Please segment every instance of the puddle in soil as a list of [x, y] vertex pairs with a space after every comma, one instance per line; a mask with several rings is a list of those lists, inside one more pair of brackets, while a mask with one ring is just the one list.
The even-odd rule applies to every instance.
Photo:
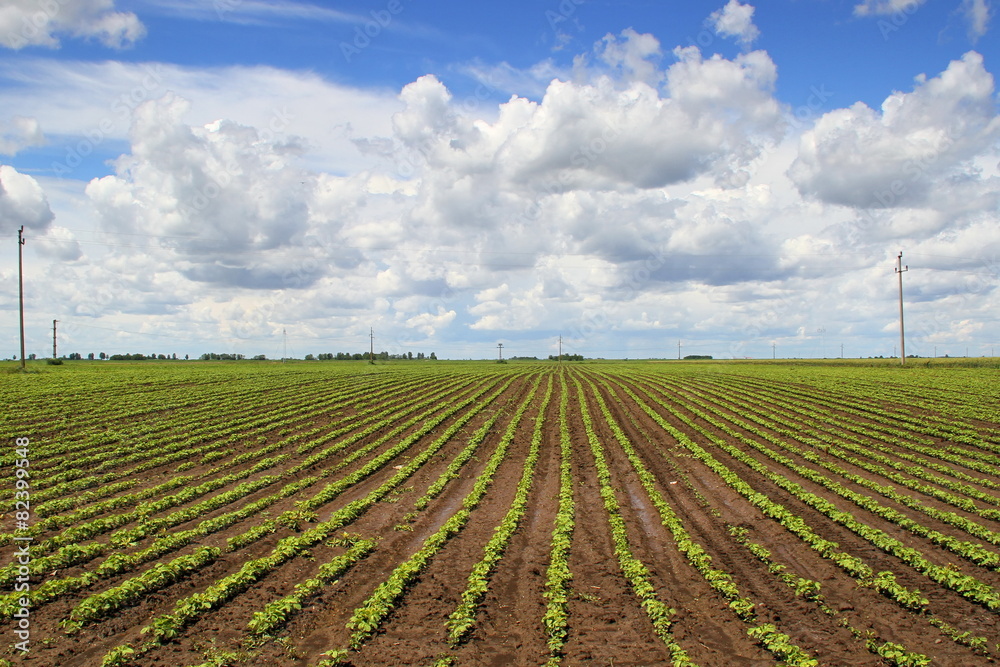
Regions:
[[662, 528], [657, 516], [654, 518], [641, 494], [642, 488], [630, 487], [628, 491], [632, 508], [635, 510], [646, 535], [650, 538], [648, 541], [650, 547], [657, 553], [663, 553], [663, 549], [659, 540], [651, 538]]

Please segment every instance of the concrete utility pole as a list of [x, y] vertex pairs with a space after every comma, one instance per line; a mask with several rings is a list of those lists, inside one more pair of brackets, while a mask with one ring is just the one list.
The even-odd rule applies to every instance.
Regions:
[[681, 360], [681, 347], [682, 345], [680, 340], [679, 339], [677, 344], [678, 350], [678, 360]]
[[773, 360], [776, 359], [776, 343], [772, 343], [772, 358]]
[[374, 345], [373, 343], [374, 339], [373, 326], [370, 330], [370, 362], [374, 364]]
[[54, 360], [57, 359], [57, 320], [53, 319], [53, 350], [52, 357]]
[[498, 343], [498, 359], [501, 364], [503, 360], [502, 355], [502, 351], [503, 345], [502, 343]]
[[24, 324], [23, 274], [23, 254], [22, 249], [25, 242], [23, 235], [24, 228], [22, 225], [18, 232], [19, 272], [19, 308], [20, 330], [20, 369], [25, 370], [25, 347]]
[[282, 362], [284, 363], [287, 357], [287, 330], [283, 327], [283, 353]]
[[903, 266], [901, 260], [903, 254], [901, 250], [897, 257], [897, 264], [895, 268], [895, 273], [897, 274], [899, 283], [899, 307], [900, 329], [900, 357], [901, 365], [905, 365], [905, 348], [903, 298], [903, 290], [902, 273], [908, 271], [908, 266]]

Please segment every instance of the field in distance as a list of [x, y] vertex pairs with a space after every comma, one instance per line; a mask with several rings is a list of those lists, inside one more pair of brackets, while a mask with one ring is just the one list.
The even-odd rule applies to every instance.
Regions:
[[2, 449], [0, 561], [0, 663], [47, 666], [407, 665], [775, 665], [989, 665], [1000, 659], [1000, 369], [915, 361], [904, 369], [891, 364], [698, 362], [514, 363], [199, 362], [127, 363], [78, 362], [0, 376]]

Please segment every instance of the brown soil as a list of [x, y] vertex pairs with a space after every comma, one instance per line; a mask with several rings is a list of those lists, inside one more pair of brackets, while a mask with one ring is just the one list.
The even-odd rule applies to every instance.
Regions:
[[[763, 379], [739, 383], [722, 374], [700, 377], [687, 385], [659, 369], [606, 378], [585, 366], [566, 374], [581, 380], [586, 407], [605, 455], [632, 554], [644, 564], [658, 598], [676, 611], [671, 629], [675, 642], [699, 665], [772, 665], [781, 660], [746, 632], [768, 622], [823, 665], [887, 665], [871, 648], [889, 641], [932, 658], [934, 664], [993, 665], [1000, 636], [1000, 616], [944, 587], [840, 525], [714, 445], [713, 438], [733, 445], [776, 473], [913, 548], [938, 566], [950, 563], [1000, 591], [1000, 573], [976, 565], [857, 506], [763, 455], [752, 444], [760, 443], [943, 534], [998, 551], [996, 547], [846, 480], [798, 455], [779, 449], [737, 423], [751, 421], [732, 399], [788, 389], [811, 410], [837, 398], [837, 390]], [[151, 667], [210, 664], [311, 666], [351, 642], [346, 622], [382, 581], [459, 510], [539, 373], [543, 378], [487, 493], [462, 529], [437, 552], [371, 638], [345, 658], [352, 665], [430, 665], [446, 657], [458, 666], [539, 665], [550, 659], [542, 618], [546, 608], [545, 582], [559, 492], [559, 381], [544, 415], [543, 437], [525, 515], [493, 573], [470, 637], [456, 646], [449, 645], [445, 623], [460, 600], [470, 572], [513, 500], [548, 377], [559, 380], [552, 366], [498, 368], [495, 379], [526, 369], [495, 402], [483, 408], [413, 475], [343, 529], [379, 541], [374, 551], [304, 604], [274, 637], [253, 640], [246, 627], [254, 612], [290, 592], [345, 548], [325, 541], [280, 566], [218, 608], [205, 611], [174, 639], [147, 651], [130, 664]], [[573, 446], [575, 524], [570, 555], [569, 635], [560, 657], [563, 664], [670, 665], [670, 654], [618, 564], [575, 384], [568, 380], [568, 428]], [[10, 641], [1, 655], [14, 663], [44, 667], [99, 666], [108, 650], [126, 643], [138, 648], [146, 638], [140, 630], [173, 608], [176, 601], [204, 590], [252, 559], [268, 556], [281, 539], [300, 533], [285, 526], [70, 636], [59, 625], [79, 601], [149, 570], [151, 562], [32, 608], [30, 653], [15, 654], [12, 623], [0, 627]], [[201, 390], [214, 399], [234, 394], [255, 411], [301, 406], [302, 417], [239, 444], [233, 455], [178, 473], [216, 478], [254, 465], [256, 459], [212, 473], [233, 456], [320, 427], [314, 438], [355, 421], [364, 388], [361, 384], [340, 403], [314, 410], [328, 392], [349, 389], [339, 374], [326, 381], [296, 382], [295, 375], [257, 393], [240, 384], [186, 383], [194, 405]], [[762, 512], [693, 455], [630, 397], [632, 390], [664, 420], [759, 492], [797, 514], [819, 535], [878, 571], [891, 570], [902, 585], [918, 589], [931, 601], [926, 613], [911, 612], [854, 579]], [[226, 549], [226, 540], [290, 509], [325, 486], [357, 470], [419, 427], [414, 426], [339, 470], [343, 457], [376, 440], [396, 424], [388, 424], [343, 451], [294, 476], [287, 472], [312, 452], [297, 454], [298, 442], [270, 455], [290, 454], [278, 467], [249, 476], [278, 475], [282, 480], [231, 504], [165, 530], [174, 533], [274, 493], [283, 485], [309, 475], [328, 474], [323, 480], [253, 516], [159, 559], [165, 563], [204, 544]], [[654, 489], [682, 520], [685, 531], [755, 606], [756, 622], [740, 621], [719, 592], [688, 562], [605, 419], [588, 382], [594, 383], [609, 412], [655, 479]], [[468, 409], [451, 415], [392, 462], [349, 488], [317, 511], [319, 520], [376, 490]], [[789, 573], [821, 584], [822, 605], [799, 595], [730, 534], [738, 526]], [[413, 506], [496, 410], [501, 415], [473, 456], [424, 510]], [[444, 373], [428, 376], [384, 401], [393, 412], [457, 377]], [[984, 638], [987, 654], [974, 652], [931, 624], [932, 618]], [[105, 556], [32, 578], [32, 586], [93, 571]], [[931, 507], [956, 512], [1000, 533], [1000, 522], [983, 519], [909, 489], [899, 489]], [[179, 461], [146, 471], [128, 494], [159, 484], [173, 476]], [[692, 389], [713, 406], [712, 417], [739, 434], [739, 439], [694, 413]], [[479, 384], [466, 381], [438, 403], [433, 414], [442, 414]], [[93, 431], [92, 419], [79, 434], [67, 422], [66, 443], [84, 441]], [[890, 484], [861, 468], [826, 456], [850, 473]], [[183, 429], [167, 425], [149, 437], [185, 439]], [[119, 549], [131, 554], [149, 546], [159, 533]], [[233, 488], [235, 484], [154, 516], [158, 518]], [[788, 444], [807, 451], [809, 438], [788, 439]], [[173, 408], [161, 418], [181, 420], [185, 411]], [[823, 427], [833, 438], [846, 437], [843, 429]], [[1000, 425], [967, 422], [986, 433]], [[91, 407], [82, 396], [71, 401], [83, 411]], [[808, 417], [782, 416], [806, 427]], [[36, 545], [61, 531], [36, 536]], [[94, 518], [133, 510], [125, 506]], [[86, 540], [106, 542], [111, 532]], [[227, 416], [215, 415], [221, 429]]]

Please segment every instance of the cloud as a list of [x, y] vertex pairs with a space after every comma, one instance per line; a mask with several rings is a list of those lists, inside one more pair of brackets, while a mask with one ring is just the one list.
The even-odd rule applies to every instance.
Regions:
[[195, 129], [180, 121], [189, 104], [181, 98], [172, 96], [140, 105], [130, 134], [132, 152], [117, 159], [116, 174], [93, 180], [86, 188], [106, 231], [172, 236], [175, 251], [186, 258], [208, 261], [186, 271], [194, 281], [257, 287], [279, 284], [283, 261], [281, 250], [306, 232], [309, 215], [305, 200], [313, 178], [294, 164], [302, 149], [295, 137], [266, 138], [258, 129], [223, 120]]
[[26, 148], [44, 145], [45, 140], [39, 125], [35, 118], [20, 116], [13, 116], [8, 122], [0, 126], [0, 154], [13, 155]]
[[1000, 136], [1000, 122], [994, 102], [994, 79], [984, 68], [982, 56], [970, 51], [939, 75], [929, 79], [920, 75], [911, 93], [897, 92], [885, 99], [879, 113], [859, 102], [846, 109], [838, 109], [823, 115], [801, 139], [798, 157], [789, 169], [789, 175], [803, 193], [814, 195], [827, 202], [862, 208], [888, 208], [922, 205], [936, 198], [942, 206], [951, 192], [962, 191], [965, 197], [974, 196], [990, 186], [990, 179], [969, 169], [968, 161], [987, 151], [995, 151], [995, 144]]
[[532, 99], [541, 99], [549, 83], [555, 79], [571, 79], [571, 72], [558, 66], [553, 60], [547, 59], [522, 69], [513, 66], [505, 61], [494, 65], [488, 65], [477, 61], [459, 68], [463, 73], [469, 76], [479, 84], [474, 94], [467, 100], [463, 100], [463, 112], [482, 111], [486, 108], [485, 100], [494, 92], [498, 90]]
[[446, 310], [442, 307], [439, 307], [436, 313], [424, 313], [411, 317], [406, 320], [406, 326], [416, 330], [428, 338], [433, 338], [439, 330], [445, 329], [455, 320], [457, 313], [453, 310]]
[[35, 0], [6, 0], [0, 11], [0, 45], [16, 50], [31, 46], [60, 47], [59, 35], [85, 39], [96, 39], [107, 47], [118, 49], [129, 47], [145, 36], [146, 29], [134, 13], [114, 11], [114, 0], [46, 0], [42, 2]]
[[663, 76], [656, 64], [662, 55], [659, 41], [651, 34], [640, 34], [631, 28], [627, 28], [620, 33], [620, 38], [609, 33], [594, 47], [599, 60], [616, 71], [620, 72], [622, 80], [640, 81], [653, 85]]
[[45, 256], [60, 262], [76, 261], [82, 258], [83, 254], [79, 243], [72, 231], [60, 226], [53, 226], [48, 229], [48, 235], [37, 238], [37, 243], [40, 253]]
[[[494, 355], [497, 332], [519, 340], [511, 353], [537, 354], [563, 333], [568, 351], [615, 356], [677, 353], [643, 344], [643, 335], [684, 339], [684, 352], [722, 355], [687, 338], [711, 339], [730, 355], [771, 355], [770, 343], [807, 346], [838, 336], [878, 339], [894, 313], [891, 249], [904, 248], [915, 309], [946, 303], [964, 318], [991, 323], [997, 302], [996, 279], [969, 288], [965, 274], [997, 272], [987, 259], [1000, 250], [1000, 160], [993, 79], [974, 52], [932, 77], [918, 76], [911, 91], [890, 94], [878, 110], [857, 103], [796, 124], [775, 96], [778, 68], [765, 51], [706, 56], [695, 47], [677, 48], [665, 64], [658, 39], [628, 30], [603, 39], [569, 70], [557, 72], [548, 61], [523, 71], [477, 64], [478, 82], [494, 89], [530, 87], [498, 104], [488, 95], [464, 96], [433, 75], [422, 76], [397, 91], [351, 89], [310, 74], [261, 67], [189, 68], [151, 63], [57, 63], [30, 58], [0, 68], [9, 85], [0, 94], [0, 106], [11, 111], [33, 106], [49, 140], [77, 144], [107, 116], [115, 120], [104, 139], [111, 169], [84, 185], [72, 178], [28, 177], [4, 166], [1, 204], [36, 227], [39, 253], [49, 261], [43, 283], [54, 310], [82, 318], [106, 317], [122, 330], [139, 330], [142, 320], [204, 349], [203, 340], [224, 341], [224, 348], [280, 356], [283, 329], [315, 351], [367, 349], [369, 327], [404, 351], [409, 338], [433, 341], [440, 356], [458, 355], [437, 342], [452, 341], [465, 357]], [[7, 131], [12, 146], [32, 140], [34, 126], [27, 122], [20, 133]], [[46, 187], [60, 221], [55, 228], [42, 187]], [[930, 327], [947, 337], [951, 320]], [[143, 340], [121, 334], [118, 348]]]
[[[404, 88], [401, 98], [407, 108], [394, 117], [395, 137], [410, 154], [408, 165], [426, 161], [431, 168], [422, 191], [436, 200], [427, 207], [428, 215], [447, 218], [449, 209], [460, 205], [455, 214], [484, 223], [496, 216], [489, 212], [512, 203], [508, 197], [489, 198], [499, 185], [511, 197], [528, 197], [526, 207], [539, 208], [545, 196], [578, 189], [654, 188], [691, 179], [720, 165], [753, 160], [761, 145], [780, 134], [781, 110], [772, 93], [777, 70], [763, 52], [744, 54], [731, 61], [718, 56], [704, 60], [696, 49], [679, 52], [680, 59], [664, 72], [665, 95], [644, 82], [597, 77], [592, 84], [553, 80], [539, 104], [516, 96], [500, 106], [495, 122], [460, 117], [451, 105], [450, 95], [441, 83], [429, 75]], [[432, 188], [440, 174], [440, 188]], [[484, 206], [468, 206], [474, 199]]]
[[279, 20], [295, 20], [318, 21], [332, 23], [361, 22], [371, 19], [362, 15], [352, 14], [310, 3], [285, 1], [239, 0], [216, 0], [210, 3], [199, 0], [143, 0], [146, 6], [168, 14], [196, 20], [209, 21], [229, 21], [238, 23], [267, 25]]
[[29, 109], [45, 132], [53, 153], [59, 155], [52, 167], [63, 176], [81, 163], [80, 150], [104, 158], [113, 157], [127, 146], [128, 134], [138, 107], [146, 101], [160, 99], [170, 91], [190, 101], [186, 118], [200, 125], [224, 118], [274, 134], [271, 125], [283, 125], [286, 132], [309, 137], [310, 150], [306, 157], [313, 169], [334, 173], [352, 173], [363, 169], [373, 161], [357, 151], [353, 139], [391, 133], [391, 117], [400, 107], [396, 91], [359, 89], [330, 82], [311, 72], [290, 71], [264, 66], [234, 66], [198, 68], [153, 62], [132, 63], [113, 61], [64, 61], [29, 57], [0, 62], [0, 109]]
[[927, 1], [925, 0], [866, 0], [854, 7], [854, 14], [861, 17], [875, 15], [889, 15], [903, 13], [912, 13], [923, 4]]
[[755, 9], [751, 4], [743, 5], [737, 0], [730, 0], [723, 8], [712, 13], [709, 19], [718, 35], [735, 37], [742, 46], [749, 46], [759, 37], [760, 31], [754, 24], [752, 19]]
[[973, 43], [977, 42], [979, 38], [983, 37], [988, 30], [989, 22], [992, 17], [992, 11], [988, 0], [963, 0], [962, 4], [959, 10], [965, 19], [968, 25], [967, 31], [969, 39]]
[[44, 192], [36, 180], [30, 176], [18, 172], [14, 167], [7, 165], [0, 165], [0, 229], [6, 235], [14, 232], [22, 226], [32, 230], [43, 231], [55, 218]]

